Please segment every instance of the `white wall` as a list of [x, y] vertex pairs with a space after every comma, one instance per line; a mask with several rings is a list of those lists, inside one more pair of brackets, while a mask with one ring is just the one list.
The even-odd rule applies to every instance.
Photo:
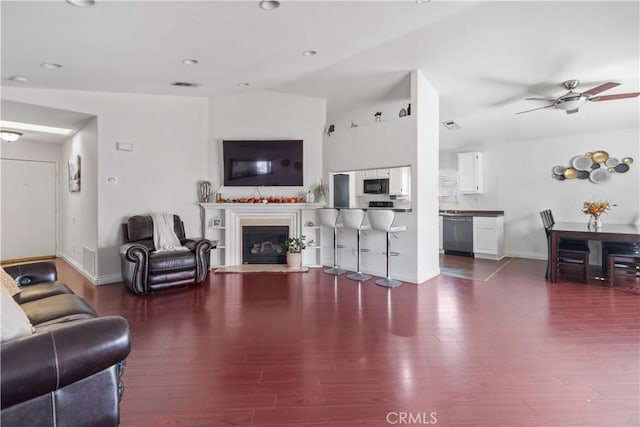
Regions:
[[[363, 124], [355, 128], [338, 129], [330, 135], [324, 135], [324, 152], [325, 180], [330, 172], [336, 172], [410, 165], [412, 170], [411, 187], [412, 212], [397, 213], [395, 224], [408, 226], [408, 231], [398, 234], [398, 239], [393, 239], [391, 250], [402, 254], [391, 259], [391, 273], [393, 277], [414, 283], [420, 283], [439, 273], [438, 258], [438, 214], [437, 210], [438, 154], [438, 96], [419, 70], [412, 73], [412, 115], [376, 123]], [[367, 232], [360, 246], [373, 251], [361, 255], [361, 270], [367, 273], [385, 276], [384, 235], [378, 232]], [[354, 270], [356, 265], [355, 232], [343, 229], [338, 240], [349, 248], [339, 251], [339, 266]], [[323, 263], [332, 264], [331, 251], [326, 251]], [[324, 242], [332, 241], [330, 234], [323, 234]]]
[[[222, 140], [230, 139], [302, 139], [304, 154], [304, 187], [282, 187], [260, 188], [262, 196], [304, 196], [309, 188], [318, 183], [322, 176], [322, 134], [326, 120], [326, 101], [322, 99], [272, 92], [255, 92], [246, 94], [219, 96], [210, 99], [210, 134], [208, 146], [208, 157], [209, 177], [214, 191], [223, 181], [222, 158]], [[242, 197], [250, 196], [256, 192], [256, 187], [224, 187], [219, 190], [225, 198]]]
[[[60, 147], [58, 191], [59, 197], [58, 223], [59, 227], [59, 240], [58, 253], [91, 280], [96, 282], [95, 255], [88, 254], [83, 258], [83, 247], [97, 254], [98, 226], [97, 173], [97, 119], [93, 118]], [[69, 183], [68, 162], [74, 155], [80, 155], [81, 161], [81, 192], [69, 192]]]
[[[197, 182], [207, 176], [208, 99], [202, 98], [93, 92], [13, 88], [3, 88], [3, 99], [87, 113], [97, 116], [97, 161], [98, 239], [97, 283], [107, 283], [117, 281], [121, 279], [119, 252], [121, 241], [121, 223], [132, 214], [156, 212], [173, 212], [183, 218], [188, 236], [201, 236], [199, 209], [197, 205]], [[132, 143], [135, 147], [133, 152], [116, 151], [117, 141]], [[108, 184], [105, 179], [109, 176], [118, 177], [118, 184]]]
[[[505, 247], [507, 255], [532, 258], [546, 259], [546, 240], [539, 215], [540, 210], [551, 209], [557, 221], [587, 222], [587, 216], [581, 212], [582, 202], [595, 198], [606, 200], [618, 205], [602, 218], [604, 222], [617, 223], [640, 223], [640, 132], [637, 128], [596, 133], [591, 133], [516, 142], [499, 145], [475, 146], [463, 151], [483, 151], [484, 162], [485, 194], [471, 196], [459, 195], [459, 205], [441, 204], [441, 208], [466, 209], [499, 209], [505, 211]], [[620, 158], [629, 156], [636, 159], [627, 173], [614, 174], [608, 182], [595, 185], [588, 180], [573, 180], [557, 181], [551, 177], [552, 167], [558, 165], [568, 166], [574, 156], [597, 150], [605, 150], [613, 157]], [[441, 152], [441, 167], [456, 167], [454, 152]], [[593, 260], [600, 262], [596, 253]]]

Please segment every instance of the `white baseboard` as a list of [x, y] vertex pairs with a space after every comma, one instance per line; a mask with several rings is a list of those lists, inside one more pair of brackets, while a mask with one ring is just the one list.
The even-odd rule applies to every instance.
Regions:
[[121, 274], [113, 274], [101, 276], [95, 276], [90, 274], [83, 269], [81, 264], [66, 254], [65, 253], [57, 255], [62, 258], [77, 271], [84, 277], [92, 283], [92, 284], [97, 286], [122, 281]]
[[96, 279], [95, 285], [104, 285], [123, 281], [122, 276], [122, 275], [118, 273], [116, 274], [112, 274], [100, 276], [99, 275]]
[[82, 265], [71, 257], [64, 253], [59, 255], [70, 265], [93, 284], [96, 285], [96, 277], [93, 276], [84, 270], [83, 271]]

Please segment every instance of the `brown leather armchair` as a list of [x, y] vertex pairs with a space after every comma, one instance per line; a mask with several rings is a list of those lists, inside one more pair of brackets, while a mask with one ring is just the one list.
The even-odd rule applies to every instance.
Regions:
[[126, 223], [122, 224], [124, 245], [120, 247], [120, 252], [123, 280], [129, 289], [136, 294], [147, 294], [160, 290], [176, 287], [183, 287], [194, 283], [199, 284], [205, 280], [209, 271], [211, 243], [208, 239], [189, 239], [185, 238], [184, 224], [178, 215], [174, 215], [174, 230], [181, 244], [190, 250], [177, 251], [155, 252], [153, 236], [153, 220], [151, 216], [138, 216], [130, 217]]

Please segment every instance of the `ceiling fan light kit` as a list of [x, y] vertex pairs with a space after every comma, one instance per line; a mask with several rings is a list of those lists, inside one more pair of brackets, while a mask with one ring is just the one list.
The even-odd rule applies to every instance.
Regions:
[[526, 98], [525, 100], [549, 102], [548, 105], [536, 108], [515, 113], [516, 114], [521, 114], [542, 109], [551, 108], [559, 109], [564, 111], [568, 114], [572, 114], [577, 113], [582, 106], [588, 102], [595, 102], [631, 98], [639, 96], [640, 92], [634, 92], [600, 96], [595, 95], [620, 85], [620, 83], [612, 82], [608, 82], [595, 87], [581, 93], [573, 91], [579, 84], [579, 80], [572, 79], [563, 82], [562, 86], [569, 91], [564, 95], [557, 98]]

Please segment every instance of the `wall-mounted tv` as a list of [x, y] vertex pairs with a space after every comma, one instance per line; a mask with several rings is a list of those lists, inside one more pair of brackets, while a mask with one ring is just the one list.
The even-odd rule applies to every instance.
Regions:
[[303, 140], [223, 140], [223, 169], [225, 186], [303, 186]]

